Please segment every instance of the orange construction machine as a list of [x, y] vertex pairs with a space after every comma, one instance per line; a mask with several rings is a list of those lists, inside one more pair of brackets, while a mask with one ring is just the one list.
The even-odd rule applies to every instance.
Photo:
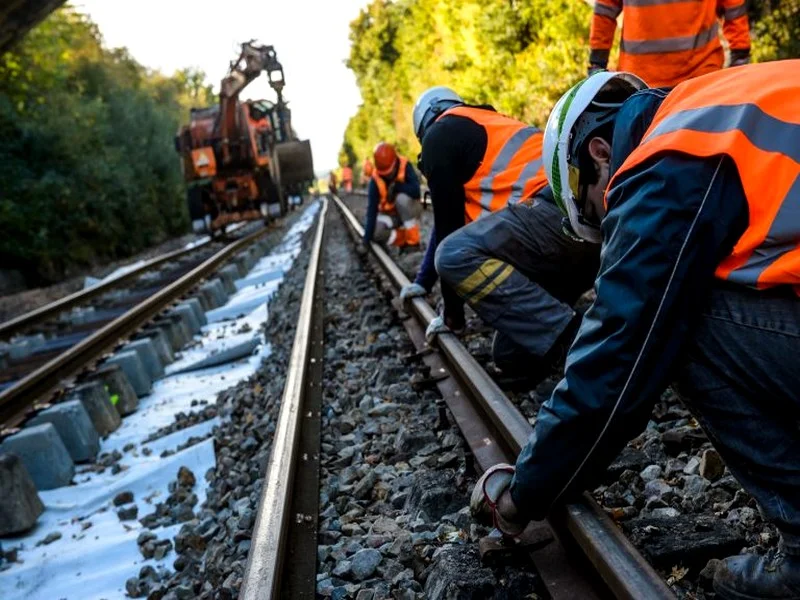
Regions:
[[[188, 183], [187, 201], [194, 231], [223, 232], [227, 224], [247, 220], [266, 220], [287, 213], [289, 196], [301, 196], [315, 178], [309, 140], [298, 140], [291, 126], [290, 110], [283, 98], [284, 77], [282, 67], [272, 46], [258, 45], [251, 41], [243, 44], [239, 58], [232, 62], [228, 73], [221, 83], [218, 105], [206, 108], [193, 108], [190, 112], [190, 123], [181, 127], [176, 138], [176, 148], [181, 156], [184, 175]], [[240, 101], [239, 94], [262, 72], [266, 73], [271, 87], [277, 93], [277, 102], [266, 100]]]

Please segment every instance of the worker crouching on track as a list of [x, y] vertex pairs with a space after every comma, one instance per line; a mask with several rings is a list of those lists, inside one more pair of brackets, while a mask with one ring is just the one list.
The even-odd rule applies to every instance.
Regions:
[[367, 187], [372, 177], [374, 171], [374, 167], [372, 162], [368, 156], [364, 161], [362, 167], [360, 178], [360, 183], [362, 187]]
[[578, 236], [603, 241], [596, 301], [586, 314], [567, 360], [565, 376], [539, 413], [533, 434], [513, 467], [496, 466], [485, 473], [472, 498], [475, 511], [497, 500], [499, 525], [514, 533], [528, 519], [543, 519], [553, 506], [595, 483], [622, 446], [645, 426], [655, 402], [671, 378], [734, 476], [759, 503], [764, 517], [778, 528], [783, 538], [779, 549], [764, 556], [746, 555], [729, 558], [718, 568], [713, 584], [719, 596], [729, 599], [800, 599], [800, 374], [797, 357], [800, 338], [800, 59], [745, 66], [688, 80], [669, 92], [648, 89], [631, 74], [597, 73], [573, 88], [557, 103], [547, 125], [543, 152], [547, 174], [558, 201]]
[[450, 329], [459, 330], [464, 324], [464, 300], [489, 325], [496, 329], [492, 347], [495, 364], [508, 376], [542, 377], [550, 365], [562, 358], [581, 321], [571, 306], [593, 284], [599, 261], [599, 245], [569, 237], [562, 232], [561, 216], [547, 184], [541, 161], [542, 132], [497, 112], [489, 106], [467, 106], [453, 90], [439, 86], [422, 93], [414, 109], [414, 127], [422, 145], [421, 168], [430, 186], [435, 225], [427, 251], [414, 283], [400, 292], [403, 299], [428, 293], [441, 275], [444, 312], [428, 329], [428, 336]]
[[352, 193], [353, 189], [353, 173], [352, 169], [349, 165], [345, 165], [347, 166], [342, 167], [342, 185], [344, 192], [348, 193]]
[[606, 68], [619, 14], [624, 13], [620, 48], [619, 69], [637, 75], [652, 87], [672, 87], [687, 79], [719, 70], [723, 67], [724, 53], [718, 34], [720, 16], [723, 21], [723, 33], [729, 45], [731, 67], [748, 63], [750, 58], [750, 39], [746, 0], [695, 0], [691, 2], [676, 2], [672, 0], [596, 0], [590, 34], [589, 73]]
[[420, 189], [419, 179], [413, 167], [405, 157], [399, 156], [391, 144], [381, 142], [376, 147], [374, 153], [374, 170], [368, 189], [368, 205], [365, 225], [364, 244], [374, 240], [375, 242], [399, 247], [418, 246], [420, 241], [420, 228], [419, 219], [421, 214]]

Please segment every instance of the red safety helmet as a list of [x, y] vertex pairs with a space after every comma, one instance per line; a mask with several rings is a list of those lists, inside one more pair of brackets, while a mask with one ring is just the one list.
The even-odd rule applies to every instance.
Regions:
[[386, 175], [390, 174], [398, 159], [398, 155], [393, 145], [385, 142], [379, 142], [374, 149], [374, 162], [376, 172], [380, 175]]

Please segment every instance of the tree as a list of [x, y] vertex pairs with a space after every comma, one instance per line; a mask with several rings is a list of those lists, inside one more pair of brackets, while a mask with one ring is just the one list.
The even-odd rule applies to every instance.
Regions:
[[[419, 147], [411, 127], [411, 110], [416, 97], [431, 85], [447, 85], [454, 88], [470, 103], [489, 103], [503, 113], [542, 127], [557, 97], [586, 74], [589, 30], [593, 2], [569, 0], [373, 0], [350, 25], [351, 54], [347, 63], [355, 74], [364, 101], [347, 126], [344, 142], [363, 160], [378, 140], [394, 141], [400, 151], [413, 156]], [[800, 0], [751, 0], [749, 4], [753, 36], [753, 57], [759, 61], [800, 56]]]
[[209, 101], [210, 91], [201, 72], [183, 71], [171, 77], [151, 72], [135, 61], [125, 49], [106, 49], [95, 23], [68, 6], [53, 13], [12, 50], [0, 56], [0, 188], [0, 260], [4, 267], [22, 270], [31, 284], [49, 283], [97, 261], [123, 257], [188, 230], [184, 186], [173, 139], [180, 122], [187, 118], [189, 105]]
[[499, 111], [542, 126], [557, 96], [584, 74], [590, 6], [570, 0], [487, 0], [483, 2], [472, 0], [374, 0], [351, 24], [351, 53], [347, 65], [354, 71], [364, 102], [348, 125], [344, 140], [362, 160], [378, 140], [393, 141], [401, 152], [415, 156], [419, 146], [412, 131], [411, 112], [416, 97], [431, 85], [448, 85], [459, 91], [469, 103], [492, 103]]

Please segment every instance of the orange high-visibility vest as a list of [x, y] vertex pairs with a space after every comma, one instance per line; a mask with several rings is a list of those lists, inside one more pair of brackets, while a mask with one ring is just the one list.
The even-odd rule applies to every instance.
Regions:
[[[389, 197], [387, 185], [383, 178], [374, 170], [372, 177], [376, 184], [380, 195], [380, 199], [378, 208], [379, 212], [390, 214], [394, 214], [395, 210], [395, 199]], [[394, 181], [402, 183], [405, 182], [408, 159], [400, 155], [398, 158], [399, 163], [396, 177]]]
[[363, 176], [368, 178], [373, 175], [374, 168], [372, 162], [367, 158], [364, 162], [362, 168], [362, 172]]
[[465, 220], [468, 224], [485, 214], [505, 208], [510, 203], [516, 203], [534, 195], [547, 185], [542, 159], [542, 132], [538, 129], [511, 118], [490, 110], [463, 106], [458, 106], [445, 111], [439, 118], [449, 115], [466, 117], [484, 127], [487, 134], [487, 147], [480, 165], [472, 177], [464, 186], [466, 199]]
[[610, 190], [619, 176], [657, 155], [668, 152], [700, 157], [727, 155], [735, 162], [748, 203], [749, 225], [730, 253], [715, 270], [718, 278], [759, 289], [789, 284], [800, 294], [800, 60], [785, 60], [734, 68], [688, 81], [675, 88], [662, 103], [640, 144], [625, 161], [609, 184]]
[[623, 13], [623, 21], [618, 69], [634, 73], [653, 87], [672, 87], [687, 79], [722, 69], [725, 55], [719, 40], [719, 16], [723, 18], [723, 32], [732, 50], [750, 49], [749, 26], [745, 0], [596, 0], [590, 35], [591, 61], [604, 64], [612, 46], [618, 14]]
[[348, 166], [346, 166], [342, 168], [342, 180], [343, 182], [347, 182], [352, 181], [352, 169]]

